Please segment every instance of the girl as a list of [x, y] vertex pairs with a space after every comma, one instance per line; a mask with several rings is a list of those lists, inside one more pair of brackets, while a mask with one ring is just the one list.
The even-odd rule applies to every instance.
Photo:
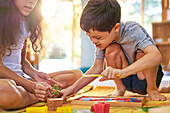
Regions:
[[[8, 110], [11, 109], [16, 109], [24, 107], [39, 101], [43, 101], [50, 95], [49, 90], [54, 84], [59, 84], [59, 85], [63, 84], [63, 89], [73, 84], [77, 80], [81, 77], [82, 73], [77, 70], [68, 71], [64, 71], [48, 74], [38, 71], [32, 67], [26, 58], [26, 50], [27, 44], [26, 40], [29, 38], [32, 44], [33, 50], [38, 53], [42, 47], [42, 43], [43, 35], [42, 30], [43, 28], [42, 23], [41, 6], [42, 0], [0, 0], [0, 100], [1, 100], [0, 104], [0, 108]], [[30, 76], [33, 81], [24, 78], [24, 73]]]

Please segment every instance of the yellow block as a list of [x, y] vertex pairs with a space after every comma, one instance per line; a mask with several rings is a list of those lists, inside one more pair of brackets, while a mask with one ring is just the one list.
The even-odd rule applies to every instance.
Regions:
[[68, 106], [65, 106], [61, 107], [57, 107], [57, 111], [55, 112], [60, 113], [72, 113], [72, 108]]
[[48, 111], [47, 106], [42, 106], [44, 107], [27, 107], [26, 109], [26, 113], [48, 113]]

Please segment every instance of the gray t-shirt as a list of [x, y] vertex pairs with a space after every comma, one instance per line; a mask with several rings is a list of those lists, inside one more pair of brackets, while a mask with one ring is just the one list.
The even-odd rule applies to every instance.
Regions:
[[[125, 23], [122, 22], [120, 25], [120, 34], [119, 39], [113, 42], [113, 43], [115, 42], [121, 45], [121, 46], [123, 50], [123, 52], [124, 52], [129, 64], [132, 64], [135, 60], [135, 52], [139, 50], [139, 51], [143, 51], [144, 49], [150, 45], [154, 45], [155, 47], [155, 44], [153, 40], [149, 35], [147, 32], [142, 26], [135, 22], [130, 21]], [[98, 47], [96, 50], [96, 59], [104, 59], [105, 55], [103, 54], [105, 54], [105, 50], [100, 50]]]
[[4, 56], [3, 57], [3, 64], [11, 70], [18, 74], [18, 75], [23, 76], [24, 76], [24, 75], [21, 64], [21, 55], [23, 47], [25, 40], [26, 39], [28, 35], [28, 31], [26, 30], [26, 26], [25, 22], [22, 22], [21, 24], [21, 28], [20, 32], [17, 36], [16, 39], [17, 37], [17, 46], [13, 45], [11, 45], [11, 53], [9, 56], [10, 51], [9, 53], [9, 50], [6, 50], [6, 52]]

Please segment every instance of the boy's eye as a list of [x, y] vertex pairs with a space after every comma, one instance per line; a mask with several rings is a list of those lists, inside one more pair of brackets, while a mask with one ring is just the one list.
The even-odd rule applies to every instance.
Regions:
[[100, 36], [99, 38], [95, 38], [99, 40], [100, 39], [102, 38]]

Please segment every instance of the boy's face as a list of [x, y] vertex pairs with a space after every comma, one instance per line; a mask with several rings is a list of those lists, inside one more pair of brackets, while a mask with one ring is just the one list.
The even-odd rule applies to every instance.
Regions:
[[107, 31], [102, 31], [104, 32], [94, 30], [93, 32], [93, 29], [90, 29], [88, 33], [87, 31], [86, 33], [89, 37], [93, 44], [95, 44], [97, 48], [102, 49], [100, 50], [105, 50], [103, 49], [107, 48], [107, 46], [115, 40], [117, 40], [119, 36], [119, 32], [120, 24], [116, 27], [113, 27], [113, 28], [110, 33]]
[[21, 13], [22, 15], [27, 16], [30, 14], [30, 13], [35, 7], [38, 1], [39, 0], [14, 0], [14, 2], [17, 8]]

